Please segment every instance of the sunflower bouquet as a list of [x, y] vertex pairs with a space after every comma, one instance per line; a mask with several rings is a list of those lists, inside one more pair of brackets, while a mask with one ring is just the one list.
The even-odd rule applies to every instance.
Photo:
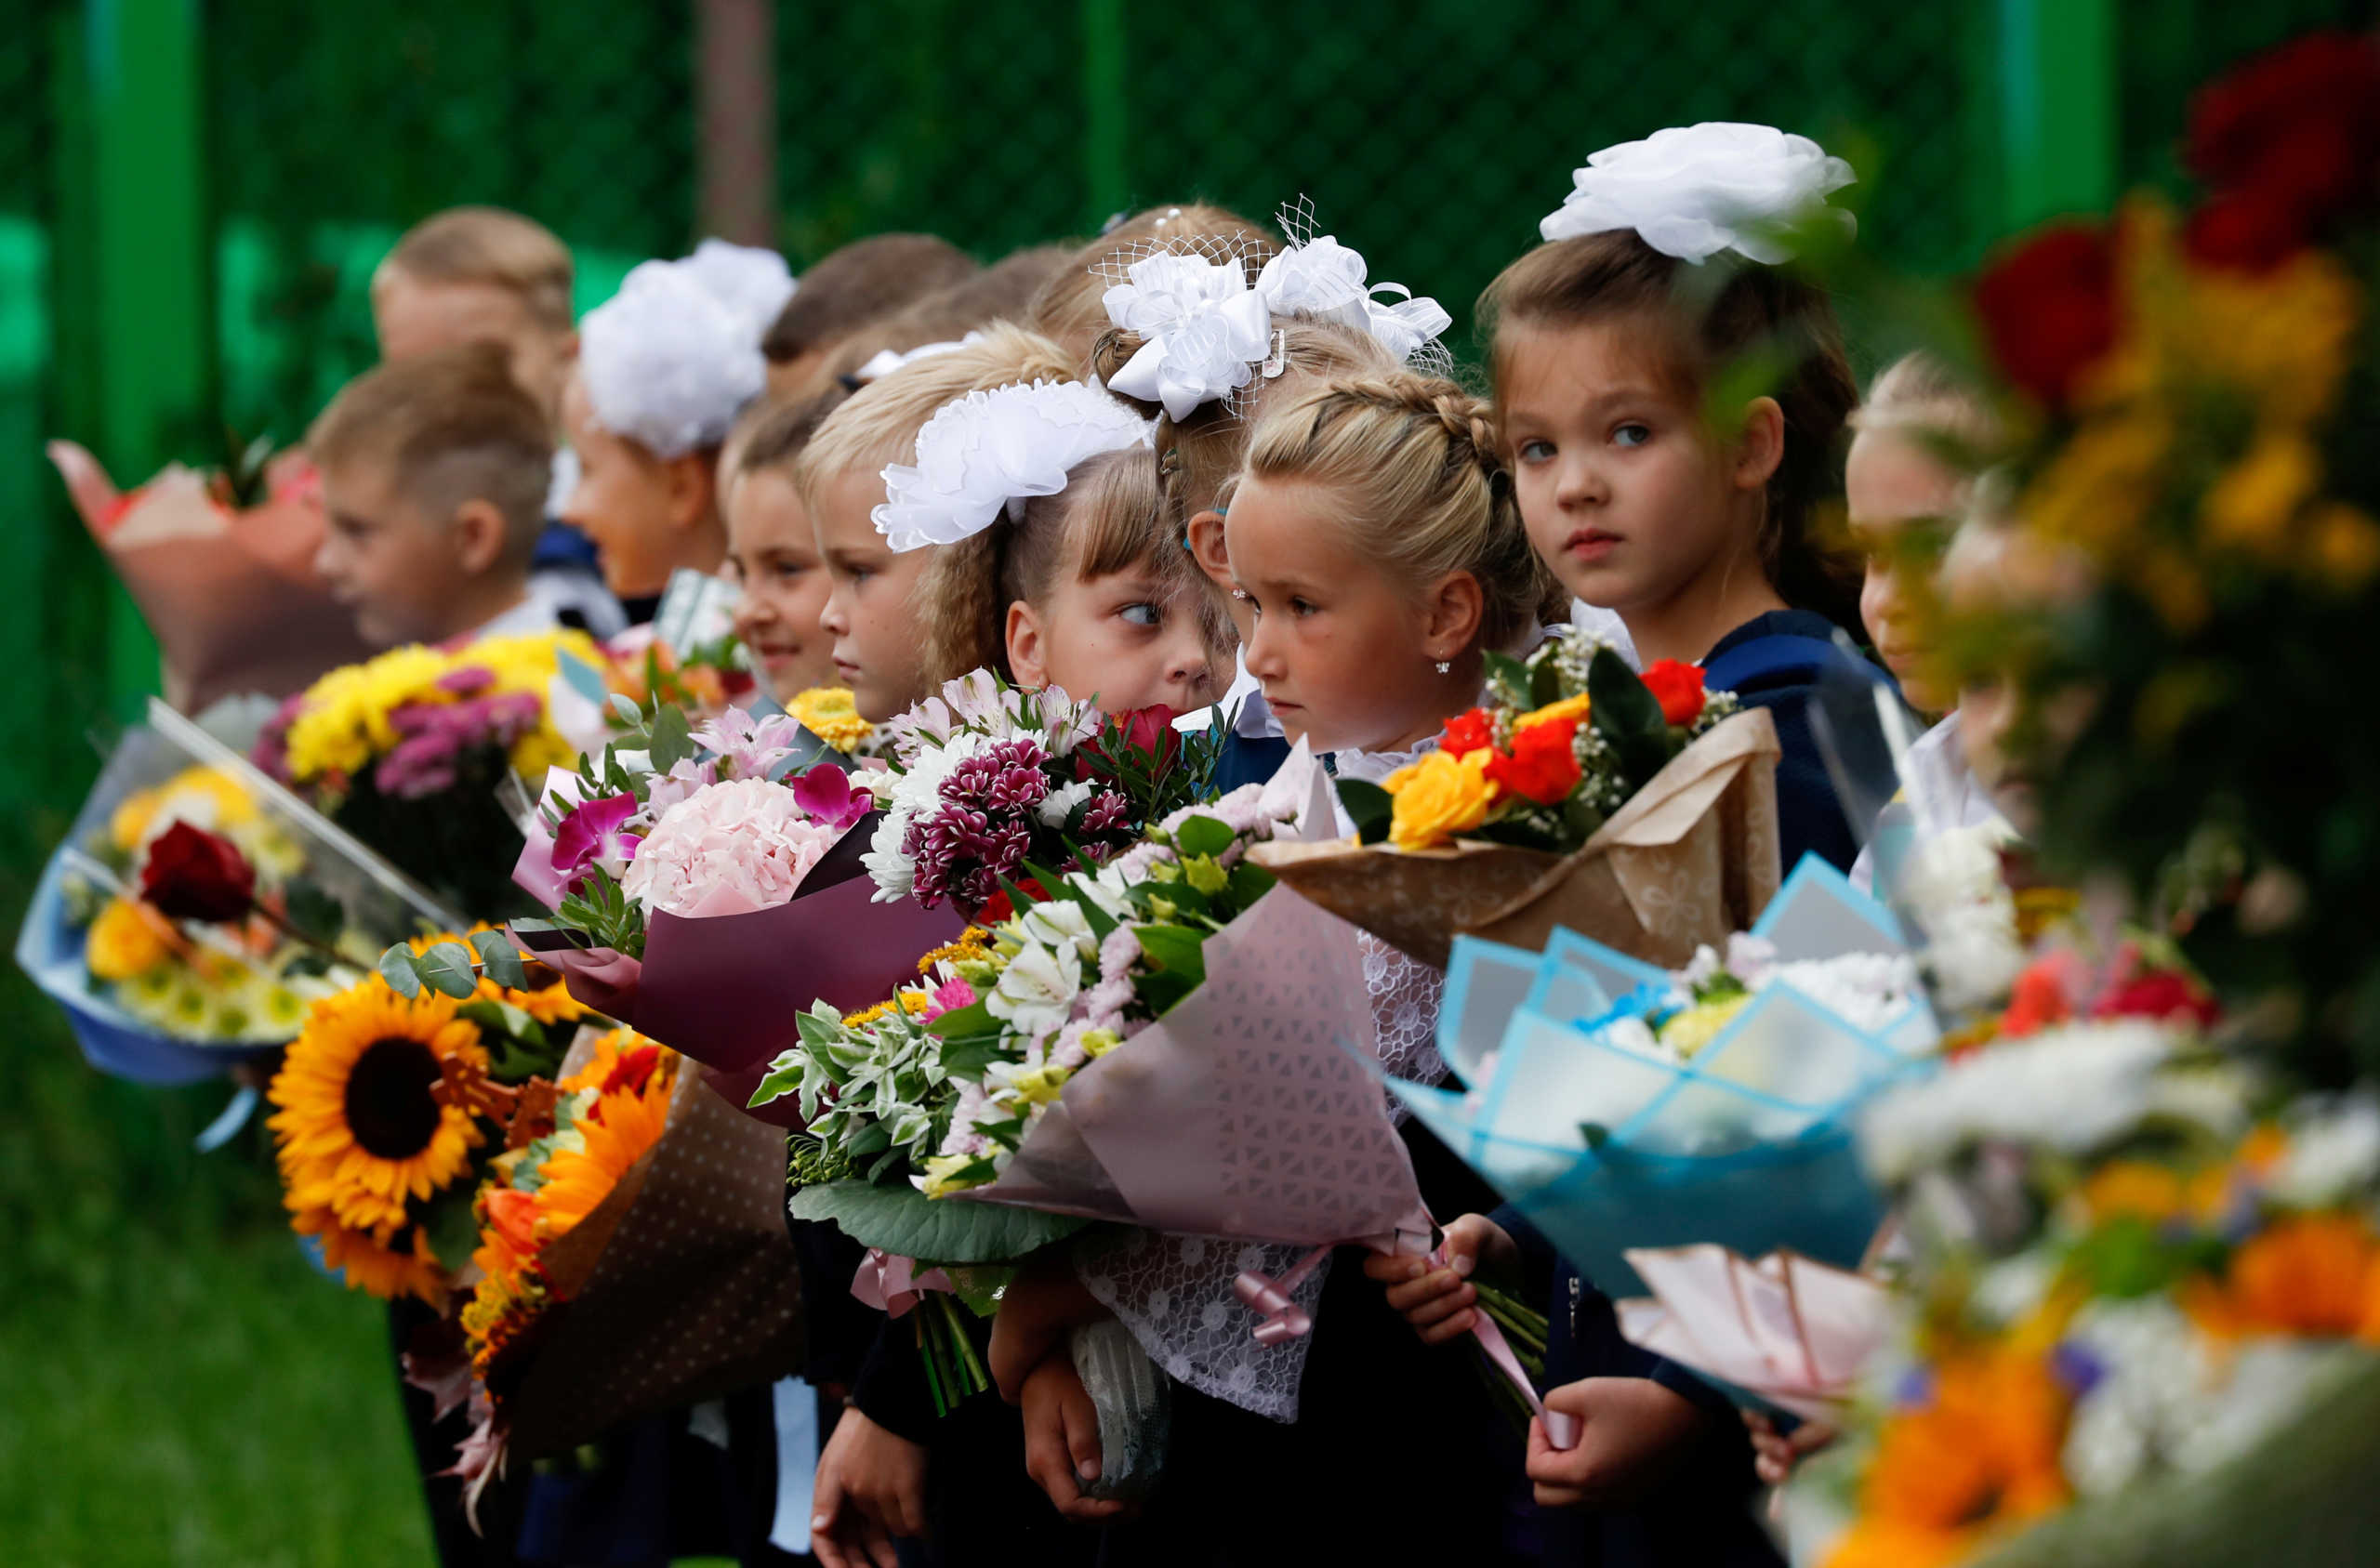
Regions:
[[1557, 926], [1578, 931], [1655, 963], [1684, 964], [1696, 949], [1746, 927], [1777, 887], [1774, 725], [1760, 710], [1739, 712], [1733, 693], [1705, 689], [1700, 668], [1663, 660], [1640, 676], [1587, 628], [1565, 628], [1525, 660], [1491, 654], [1488, 701], [1448, 720], [1437, 747], [1379, 784], [1342, 780], [1340, 800], [1357, 831], [1352, 842], [1267, 846], [1257, 859], [1303, 894], [1427, 963], [1443, 967], [1458, 931], [1537, 950]]
[[534, 783], [575, 755], [549, 716], [549, 701], [565, 658], [599, 671], [609, 669], [594, 642], [574, 630], [484, 638], [455, 648], [407, 646], [331, 672], [283, 705], [258, 744], [257, 765], [322, 810], [334, 822], [470, 916], [501, 916], [522, 903], [507, 873], [517, 852], [518, 828], [498, 797], [511, 780]]

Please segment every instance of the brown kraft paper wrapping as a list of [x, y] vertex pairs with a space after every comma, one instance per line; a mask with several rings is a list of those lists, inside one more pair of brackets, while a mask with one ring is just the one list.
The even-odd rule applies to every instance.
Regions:
[[544, 1260], [564, 1299], [549, 1338], [507, 1407], [509, 1452], [523, 1460], [564, 1453], [634, 1417], [772, 1381], [800, 1369], [805, 1347], [796, 1260], [781, 1215], [786, 1185], [785, 1133], [742, 1113], [704, 1086], [697, 1064], [681, 1059], [665, 1135], [587, 1218], [547, 1248]]
[[1749, 928], [1780, 883], [1775, 773], [1779, 749], [1771, 716], [1754, 707], [1725, 719], [1674, 758], [1577, 851], [1567, 855], [1461, 839], [1451, 848], [1411, 852], [1344, 839], [1316, 844], [1276, 842], [1254, 846], [1250, 856], [1304, 896], [1427, 964], [1444, 967], [1458, 931], [1536, 952], [1555, 928], [1566, 928], [1649, 963], [1675, 968], [1689, 961], [1696, 948]]

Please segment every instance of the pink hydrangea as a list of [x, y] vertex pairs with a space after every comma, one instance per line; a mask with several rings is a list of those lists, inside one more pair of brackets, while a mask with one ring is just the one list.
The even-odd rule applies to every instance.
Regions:
[[641, 844], [622, 883], [625, 893], [646, 910], [695, 917], [747, 913], [791, 902], [804, 877], [840, 837], [838, 832], [808, 818], [789, 787], [760, 778], [722, 782], [691, 796], [666, 812]]

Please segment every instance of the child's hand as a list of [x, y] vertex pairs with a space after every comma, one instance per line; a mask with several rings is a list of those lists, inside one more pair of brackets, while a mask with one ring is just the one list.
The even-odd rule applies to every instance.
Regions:
[[1517, 1250], [1508, 1234], [1484, 1216], [1466, 1213], [1446, 1228], [1440, 1250], [1445, 1265], [1434, 1267], [1427, 1258], [1375, 1254], [1366, 1257], [1363, 1267], [1368, 1276], [1389, 1286], [1385, 1297], [1391, 1308], [1405, 1316], [1426, 1344], [1439, 1344], [1470, 1331], [1477, 1316], [1472, 1309], [1477, 1293], [1467, 1280], [1483, 1258], [1493, 1264], [1510, 1265], [1517, 1259]]
[[1648, 1378], [1593, 1377], [1558, 1387], [1544, 1398], [1547, 1409], [1575, 1416], [1581, 1430], [1576, 1447], [1562, 1451], [1549, 1444], [1542, 1418], [1531, 1420], [1526, 1466], [1538, 1505], [1548, 1508], [1599, 1509], [1627, 1506], [1666, 1475], [1696, 1436], [1706, 1417], [1703, 1412], [1680, 1395]]
[[1021, 1401], [1027, 1471], [1064, 1518], [1087, 1522], [1104, 1521], [1124, 1512], [1129, 1505], [1119, 1501], [1089, 1499], [1081, 1496], [1081, 1484], [1099, 1478], [1102, 1455], [1095, 1407], [1067, 1354], [1051, 1355], [1032, 1370], [1023, 1382]]
[[926, 1530], [924, 1494], [929, 1451], [891, 1432], [854, 1408], [847, 1408], [836, 1425], [819, 1462], [815, 1479], [811, 1550], [826, 1568], [899, 1568], [891, 1536], [920, 1536]]
[[1789, 1434], [1779, 1434], [1768, 1416], [1749, 1410], [1742, 1412], [1755, 1452], [1755, 1471], [1762, 1482], [1772, 1486], [1784, 1484], [1801, 1458], [1831, 1443], [1838, 1434], [1831, 1427], [1805, 1420]]
[[989, 1345], [987, 1366], [1005, 1401], [1018, 1403], [1027, 1377], [1058, 1348], [1073, 1326], [1106, 1316], [1108, 1311], [1079, 1283], [1064, 1253], [1045, 1250], [1020, 1269], [1002, 1292]]

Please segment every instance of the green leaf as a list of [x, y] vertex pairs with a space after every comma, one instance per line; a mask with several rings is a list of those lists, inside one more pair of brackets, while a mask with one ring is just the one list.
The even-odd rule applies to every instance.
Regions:
[[1630, 791], [1640, 788], [1669, 761], [1668, 727], [1657, 700], [1626, 663], [1607, 647], [1597, 649], [1589, 668], [1592, 724], [1614, 751]]
[[422, 982], [442, 995], [459, 999], [470, 997], [477, 989], [477, 976], [471, 953], [460, 942], [443, 941], [434, 944], [416, 960]]
[[338, 899], [307, 878], [295, 877], [284, 884], [284, 917], [295, 929], [325, 945], [335, 944], [346, 923], [345, 911]]
[[1482, 656], [1492, 693], [1503, 705], [1524, 710], [1538, 705], [1532, 701], [1533, 677], [1523, 660], [1488, 651]]
[[621, 723], [632, 725], [639, 723], [641, 718], [641, 711], [633, 702], [624, 695], [615, 693], [609, 697], [609, 706]]
[[1204, 973], [1201, 932], [1190, 928], [1167, 925], [1149, 925], [1136, 928], [1135, 933], [1144, 953], [1157, 968], [1175, 973], [1195, 973], [1203, 978]]
[[1395, 797], [1378, 784], [1368, 781], [1344, 779], [1337, 783], [1339, 799], [1356, 826], [1359, 842], [1367, 845], [1385, 841], [1393, 816]]
[[1186, 819], [1175, 832], [1176, 848], [1183, 860], [1220, 855], [1229, 849], [1235, 838], [1228, 824], [1214, 817], [1199, 814]]
[[747, 1103], [747, 1108], [758, 1108], [797, 1092], [803, 1074], [803, 1062], [797, 1058], [784, 1066], [775, 1068], [763, 1076]]
[[481, 1240], [472, 1201], [476, 1187], [463, 1183], [432, 1201], [417, 1221], [442, 1265], [452, 1272], [467, 1262]]
[[994, 1029], [945, 1040], [939, 1057], [944, 1069], [952, 1078], [966, 1081], [980, 1081], [992, 1064], [1007, 1059], [1003, 1034]]
[[942, 1013], [925, 1026], [928, 1031], [947, 1040], [961, 1038], [971, 1034], [987, 1032], [998, 1033], [999, 1023], [989, 1012], [985, 1001], [979, 1001]]
[[654, 771], [666, 773], [678, 763], [695, 757], [697, 749], [691, 738], [689, 723], [684, 711], [673, 705], [661, 705], [656, 710], [651, 725], [652, 732], [650, 754]]
[[419, 997], [423, 990], [422, 980], [416, 968], [416, 956], [409, 945], [401, 943], [385, 950], [378, 961], [378, 971], [393, 991], [409, 1001]]
[[1088, 1219], [985, 1203], [928, 1198], [905, 1184], [881, 1186], [848, 1179], [802, 1190], [792, 1196], [788, 1206], [795, 1219], [832, 1222], [854, 1242], [931, 1264], [998, 1263], [1023, 1258], [1085, 1227]]
[[1553, 659], [1549, 658], [1533, 667], [1530, 687], [1531, 707], [1541, 707], [1560, 700], [1564, 694], [1561, 689], [1560, 674]]
[[525, 968], [510, 942], [502, 932], [491, 930], [477, 933], [471, 939], [471, 944], [478, 955], [487, 976], [500, 986], [511, 989], [521, 989], [526, 986]]

